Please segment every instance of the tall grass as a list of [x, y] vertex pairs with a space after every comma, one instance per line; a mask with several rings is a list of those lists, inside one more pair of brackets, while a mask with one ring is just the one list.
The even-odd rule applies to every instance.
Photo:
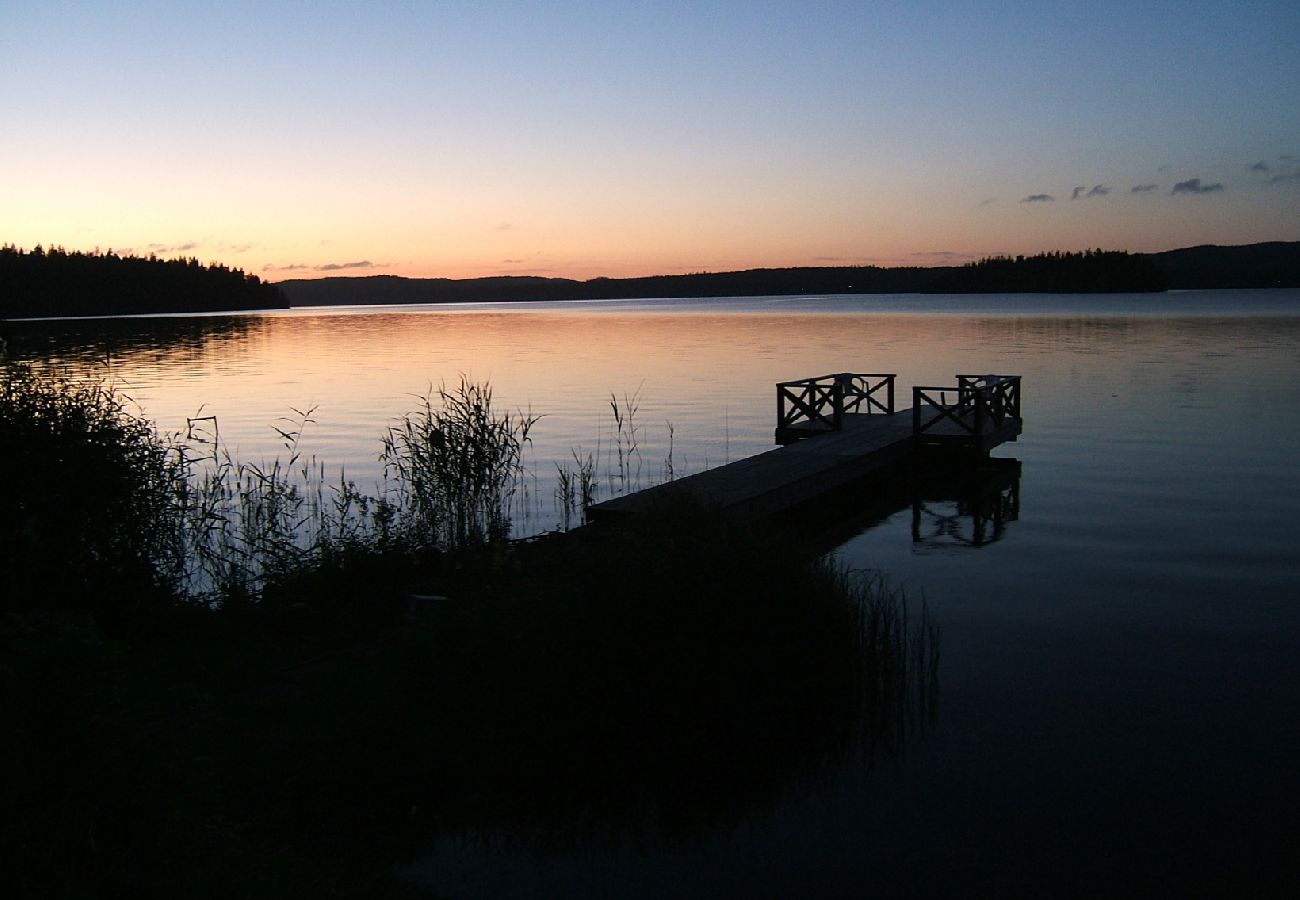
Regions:
[[328, 483], [324, 465], [314, 457], [305, 457], [299, 444], [315, 410], [296, 410], [274, 427], [286, 454], [260, 464], [236, 460], [221, 440], [218, 422], [213, 416], [191, 418], [179, 452], [186, 474], [183, 516], [187, 541], [183, 593], [210, 603], [227, 603], [258, 598], [266, 586], [347, 554], [389, 549], [399, 542], [394, 503], [389, 498], [368, 496], [341, 473], [337, 483]]
[[625, 394], [621, 402], [616, 394], [611, 394], [609, 404], [614, 422], [613, 449], [617, 463], [617, 489], [611, 475], [611, 489], [620, 494], [639, 489], [643, 460], [639, 445], [640, 426], [636, 419], [640, 406], [640, 387], [630, 395]]
[[[17, 476], [0, 529], [1, 555], [15, 604], [57, 602], [100, 609], [166, 598], [220, 605], [258, 599], [267, 586], [351, 555], [392, 551], [414, 553], [460, 549], [509, 536], [510, 504], [523, 476], [522, 449], [538, 416], [495, 412], [490, 387], [466, 381], [425, 394], [417, 411], [401, 418], [381, 439], [387, 476], [377, 495], [367, 494], [341, 474], [336, 482], [327, 480], [324, 465], [301, 451], [302, 434], [313, 423], [314, 409], [300, 410], [273, 426], [285, 452], [261, 463], [236, 460], [222, 441], [215, 416], [195, 416], [184, 434], [162, 435], [115, 386], [104, 380], [75, 381], [22, 364], [0, 368], [0, 466]], [[589, 495], [589, 472], [582, 476], [580, 496]]]
[[395, 502], [399, 524], [417, 544], [455, 549], [506, 538], [509, 532], [508, 504], [520, 485], [523, 447], [539, 417], [521, 412], [499, 414], [492, 409], [492, 388], [462, 379], [451, 389], [444, 384], [422, 396], [420, 410], [406, 416], [384, 436], [382, 458], [395, 486]]

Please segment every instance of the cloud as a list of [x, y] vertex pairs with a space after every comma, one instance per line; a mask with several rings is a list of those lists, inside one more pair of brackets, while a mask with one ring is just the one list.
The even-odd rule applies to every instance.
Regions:
[[1140, 184], [1135, 186], [1130, 189], [1130, 193], [1146, 193], [1157, 189], [1158, 185], [1149, 183], [1147, 184]]
[[235, 244], [224, 243], [219, 246], [219, 250], [224, 253], [236, 254], [240, 254], [248, 252], [255, 246], [251, 243]]
[[1221, 183], [1203, 184], [1199, 178], [1194, 178], [1176, 183], [1171, 191], [1171, 195], [1175, 195], [1183, 193], [1198, 194], [1205, 194], [1222, 191], [1224, 186]]
[[980, 202], [979, 205], [981, 207], [987, 206], [995, 203], [997, 198], [989, 198]]
[[969, 255], [951, 251], [916, 251], [910, 255], [915, 257], [938, 258], [945, 259], [958, 258], [964, 258]]
[[1294, 156], [1290, 154], [1282, 154], [1277, 158], [1281, 161], [1285, 161], [1288, 162], [1293, 160]]
[[341, 263], [330, 263], [319, 265], [314, 267], [316, 271], [336, 271], [356, 269], [367, 269], [374, 268], [375, 264], [368, 260], [362, 260], [358, 261]]
[[197, 242], [193, 241], [189, 241], [181, 244], [169, 245], [158, 243], [150, 243], [144, 248], [151, 252], [157, 254], [179, 252], [186, 252], [194, 249], [201, 245]]
[[1023, 203], [1054, 202], [1055, 196], [1040, 193], [1027, 196], [1019, 202]]
[[1267, 180], [1267, 184], [1274, 184], [1283, 183], [1291, 181], [1300, 181], [1300, 170], [1292, 172], [1279, 174], [1271, 177]]
[[505, 264], [515, 265], [522, 264], [527, 261], [523, 259], [512, 259], [508, 258], [502, 260], [502, 263]]
[[1070, 200], [1085, 199], [1101, 196], [1105, 196], [1109, 193], [1109, 189], [1104, 185], [1098, 184], [1089, 189], [1087, 186], [1074, 187]]
[[283, 265], [268, 264], [263, 267], [263, 271], [278, 271], [282, 272], [299, 271], [333, 272], [339, 271], [388, 267], [392, 263], [376, 264], [369, 260], [346, 262], [334, 262], [316, 265], [299, 263]]
[[507, 231], [513, 228], [513, 223], [502, 221], [497, 227], [497, 231]]
[[1267, 163], [1263, 161], [1259, 161], [1248, 167], [1250, 172], [1266, 173], [1270, 171], [1270, 168]]

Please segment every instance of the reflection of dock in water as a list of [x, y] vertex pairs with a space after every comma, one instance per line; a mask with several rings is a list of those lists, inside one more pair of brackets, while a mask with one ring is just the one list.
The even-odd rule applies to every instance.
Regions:
[[1007, 524], [1019, 518], [1021, 461], [1014, 459], [990, 459], [984, 461], [978, 470], [961, 473], [928, 474], [915, 482], [912, 503], [912, 540], [917, 550], [935, 550], [984, 546], [1000, 539]]
[[[777, 384], [777, 438], [780, 448], [592, 506], [587, 512], [589, 522], [616, 521], [685, 497], [705, 508], [750, 519], [807, 514], [821, 502], [840, 507], [854, 486], [867, 481], [887, 482], [902, 469], [936, 458], [963, 469], [987, 462], [989, 449], [1017, 438], [1022, 429], [1019, 376], [958, 376], [956, 386], [913, 388], [913, 406], [907, 410], [894, 409], [894, 375], [863, 375], [846, 373]], [[876, 486], [878, 500], [894, 489]]]
[[900, 514], [911, 513], [897, 523], [900, 529], [910, 528], [910, 538], [914, 552], [925, 553], [975, 549], [993, 544], [1005, 536], [1007, 525], [1019, 517], [1021, 461], [1016, 458], [986, 458], [957, 465], [914, 461], [868, 476], [817, 502], [810, 503], [776, 517], [814, 547], [832, 549]]

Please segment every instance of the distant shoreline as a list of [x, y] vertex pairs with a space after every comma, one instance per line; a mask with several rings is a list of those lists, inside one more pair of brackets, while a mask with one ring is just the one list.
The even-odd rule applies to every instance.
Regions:
[[781, 296], [788, 297], [857, 294], [1073, 294], [1152, 293], [1170, 290], [1300, 288], [1300, 241], [1230, 246], [1205, 245], [1151, 254], [1132, 254], [1122, 251], [1052, 252], [1029, 257], [996, 257], [961, 266], [883, 268], [875, 266], [765, 268], [728, 272], [580, 280], [537, 276], [494, 276], [468, 279], [410, 278], [389, 275], [337, 276], [270, 283], [222, 265], [201, 266], [197, 260], [166, 260], [53, 249], [26, 251], [7, 245], [0, 249], [0, 319], [15, 320], [255, 311], [310, 307], [550, 302]]
[[1001, 293], [1117, 293], [1226, 288], [1300, 288], [1300, 242], [1272, 242], [1228, 247], [1207, 245], [1149, 254], [1125, 254], [1129, 258], [1150, 266], [1164, 277], [1159, 288], [1132, 278], [1102, 290], [1067, 286], [1054, 289], [1009, 286], [1004, 282], [982, 286], [971, 276], [980, 265], [929, 267], [795, 267], [712, 273], [581, 280], [535, 276], [492, 276], [468, 279], [416, 278], [386, 275], [334, 276], [318, 279], [291, 279], [276, 283], [292, 307], [434, 304], [469, 302], [558, 302], [580, 300], [667, 299], [854, 294]]

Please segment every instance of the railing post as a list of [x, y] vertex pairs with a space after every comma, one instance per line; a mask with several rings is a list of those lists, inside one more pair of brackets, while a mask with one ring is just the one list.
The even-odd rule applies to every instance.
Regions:
[[842, 430], [842, 421], [845, 391], [845, 382], [846, 376], [842, 374], [835, 374], [833, 378], [831, 399], [832, 405], [832, 417], [834, 430], [838, 431]]

